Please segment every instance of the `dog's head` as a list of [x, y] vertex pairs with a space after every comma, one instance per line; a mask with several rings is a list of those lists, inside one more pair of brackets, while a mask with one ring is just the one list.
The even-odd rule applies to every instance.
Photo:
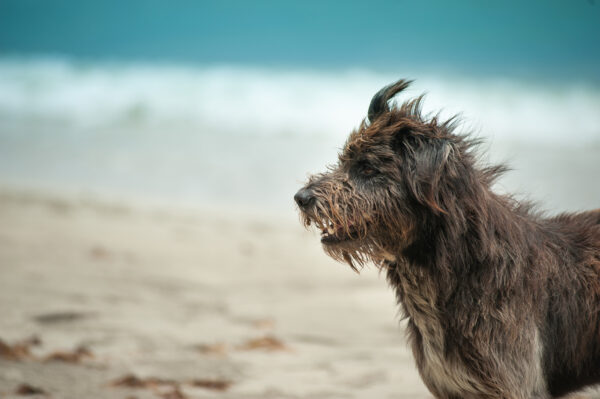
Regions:
[[410, 244], [422, 215], [441, 215], [446, 212], [440, 188], [449, 173], [459, 173], [452, 166], [452, 160], [457, 156], [456, 149], [462, 139], [452, 133], [453, 121], [439, 122], [437, 117], [425, 118], [421, 115], [420, 107], [422, 96], [397, 106], [390, 107], [389, 99], [409, 86], [409, 81], [401, 80], [381, 89], [372, 99], [369, 107], [368, 116], [356, 130], [352, 132], [339, 156], [337, 164], [329, 168], [328, 172], [311, 176], [305, 186], [297, 192], [294, 198], [300, 210], [303, 222], [307, 227], [313, 224], [322, 230], [321, 241], [326, 252], [335, 259], [345, 261], [355, 268], [355, 264], [362, 265], [371, 259], [378, 265], [384, 260], [392, 258]]

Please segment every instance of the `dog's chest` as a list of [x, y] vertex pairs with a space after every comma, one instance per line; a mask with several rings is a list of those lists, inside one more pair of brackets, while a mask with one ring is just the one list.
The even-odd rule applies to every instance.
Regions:
[[420, 373], [426, 385], [433, 391], [441, 395], [448, 394], [480, 393], [486, 391], [481, 383], [470, 373], [460, 359], [454, 358], [447, 354], [445, 350], [445, 332], [441, 323], [440, 312], [436, 304], [437, 298], [437, 289], [434, 281], [421, 270], [408, 268], [397, 268], [397, 281], [391, 281], [396, 285], [399, 299], [410, 321], [409, 328], [414, 328], [413, 337], [417, 336], [421, 339], [412, 339], [413, 350]]

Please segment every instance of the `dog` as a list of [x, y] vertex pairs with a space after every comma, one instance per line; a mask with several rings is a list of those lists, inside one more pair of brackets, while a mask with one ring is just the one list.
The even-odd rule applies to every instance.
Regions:
[[339, 155], [337, 164], [324, 173], [311, 176], [294, 197], [305, 226], [317, 225], [322, 231], [321, 242], [326, 253], [356, 269], [370, 262], [383, 269], [407, 321], [407, 334], [421, 378], [435, 398], [557, 398], [600, 381], [600, 210], [545, 217], [531, 205], [494, 192], [491, 185], [506, 169], [502, 166], [481, 166], [477, 161], [476, 148], [478, 141], [456, 132], [457, 122], [424, 115], [421, 110], [423, 96], [390, 107], [390, 99], [410, 85], [409, 81], [401, 80], [381, 89], [371, 99], [367, 117], [350, 135]]

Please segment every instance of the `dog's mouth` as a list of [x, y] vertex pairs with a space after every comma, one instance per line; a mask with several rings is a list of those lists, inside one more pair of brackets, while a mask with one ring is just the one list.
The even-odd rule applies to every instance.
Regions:
[[319, 224], [321, 231], [321, 243], [328, 245], [338, 244], [343, 242], [355, 240], [359, 238], [359, 234], [352, 224], [348, 226], [344, 226], [338, 225], [330, 221], [326, 221]]

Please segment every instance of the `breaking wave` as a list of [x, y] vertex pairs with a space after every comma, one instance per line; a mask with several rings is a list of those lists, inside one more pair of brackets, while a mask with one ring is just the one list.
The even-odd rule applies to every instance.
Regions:
[[370, 96], [381, 86], [401, 77], [417, 78], [407, 95], [412, 96], [427, 92], [425, 111], [441, 110], [445, 116], [461, 113], [468, 126], [484, 136], [490, 136], [497, 140], [544, 140], [594, 141], [600, 138], [600, 89], [590, 84], [560, 81], [550, 84], [489, 77], [447, 76], [422, 76], [408, 73], [388, 74], [359, 70], [288, 70], [262, 67], [157, 65], [153, 64], [90, 63], [60, 59], [29, 60], [0, 59], [0, 123], [59, 123], [75, 128], [130, 126], [184, 127], [199, 134], [218, 132], [222, 134], [271, 136], [286, 135], [321, 135], [344, 137], [364, 117]]

